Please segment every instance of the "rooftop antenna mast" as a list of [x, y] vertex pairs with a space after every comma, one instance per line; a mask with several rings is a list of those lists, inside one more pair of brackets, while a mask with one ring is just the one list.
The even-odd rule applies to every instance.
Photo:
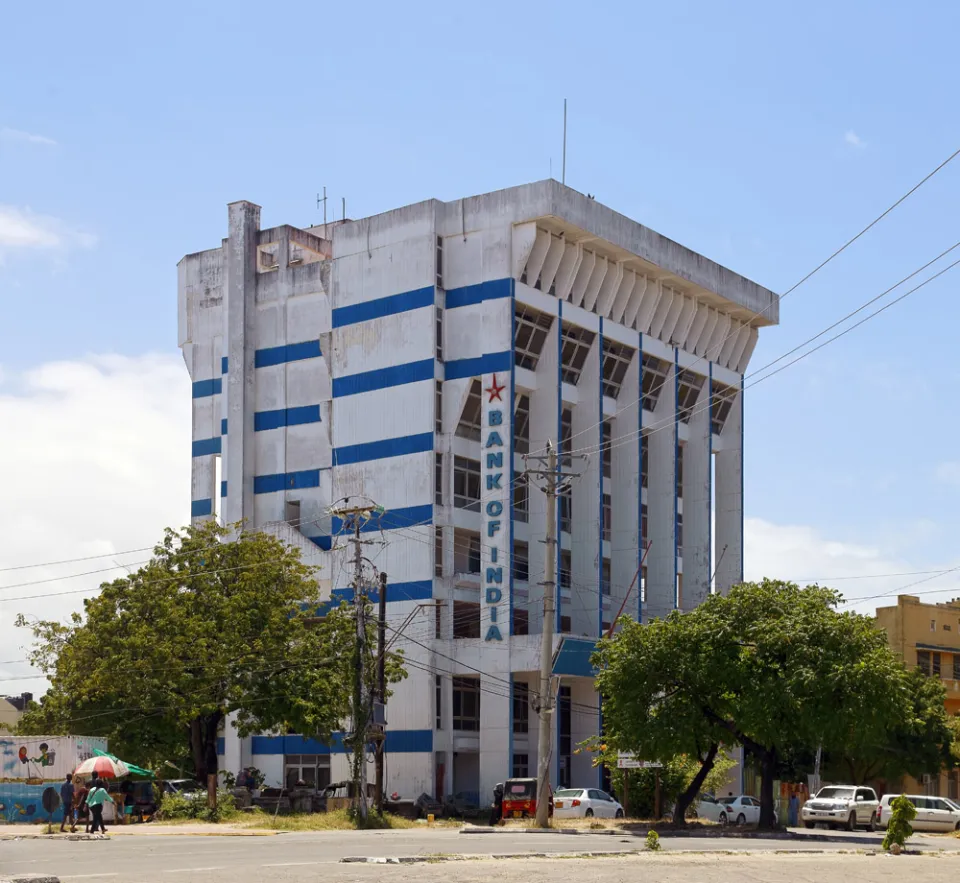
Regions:
[[323, 218], [324, 234], [323, 238], [327, 239], [327, 197], [326, 188], [324, 185], [322, 199], [319, 193], [317, 196], [317, 207], [319, 208], [322, 202], [323, 210]]
[[564, 102], [563, 127], [563, 137], [562, 182], [565, 186], [566, 151], [567, 133], [567, 100], [565, 97]]

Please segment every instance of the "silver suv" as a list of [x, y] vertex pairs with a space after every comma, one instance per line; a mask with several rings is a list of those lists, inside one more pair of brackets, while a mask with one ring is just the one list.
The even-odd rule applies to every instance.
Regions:
[[801, 820], [806, 828], [812, 828], [819, 824], [825, 824], [830, 827], [845, 827], [851, 831], [863, 826], [871, 831], [876, 831], [879, 802], [873, 789], [849, 785], [834, 785], [821, 788], [817, 795], [806, 802], [801, 811]]

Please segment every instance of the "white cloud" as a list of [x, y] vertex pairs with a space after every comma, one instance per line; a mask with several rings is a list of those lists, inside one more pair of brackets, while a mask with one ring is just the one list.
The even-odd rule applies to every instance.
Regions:
[[57, 142], [53, 139], [41, 135], [35, 134], [20, 130], [5, 127], [0, 129], [0, 141], [18, 142], [46, 146], [56, 146]]
[[[47, 363], [20, 375], [9, 369], [0, 393], [0, 426], [4, 427], [3, 505], [0, 509], [0, 569], [152, 547], [166, 526], [181, 526], [189, 521], [190, 479], [190, 382], [181, 358], [165, 354], [141, 357], [93, 356], [77, 361]], [[3, 599], [96, 589], [101, 581], [123, 575], [120, 569], [67, 580], [64, 576], [112, 567], [115, 558], [125, 564], [147, 560], [149, 551], [70, 564], [0, 572], [0, 666], [0, 679], [29, 674], [27, 665], [8, 662], [26, 657], [30, 634], [12, 626], [17, 613], [62, 620], [82, 607], [83, 593], [16, 601]], [[44, 691], [44, 681], [26, 680], [0, 683], [0, 692]], [[15, 588], [2, 588], [42, 580], [52, 581]]]
[[848, 130], [844, 135], [843, 139], [845, 144], [854, 148], [861, 149], [866, 147], [866, 142], [861, 139], [853, 130]]
[[960, 486], [960, 462], [956, 461], [947, 461], [939, 464], [936, 469], [936, 476], [937, 480], [943, 483], [953, 485]]
[[27, 208], [0, 204], [0, 250], [19, 251], [30, 249], [57, 249], [75, 246], [90, 248], [96, 244], [96, 237], [89, 233], [70, 227], [58, 218], [36, 213]]
[[832, 540], [811, 526], [775, 524], [758, 518], [746, 518], [745, 523], [745, 579], [756, 580], [766, 577], [785, 579], [803, 584], [816, 582], [838, 590], [853, 603], [849, 607], [863, 613], [873, 613], [877, 607], [895, 603], [896, 595], [922, 593], [927, 600], [941, 601], [960, 594], [960, 572], [940, 576], [925, 572], [948, 569], [959, 562], [915, 562], [887, 553], [882, 546], [874, 547]]

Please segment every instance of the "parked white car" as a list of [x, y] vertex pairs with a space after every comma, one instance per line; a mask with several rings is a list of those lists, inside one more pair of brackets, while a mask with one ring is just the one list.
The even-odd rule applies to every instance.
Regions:
[[[950, 799], [921, 795], [908, 794], [904, 795], [916, 806], [917, 814], [911, 825], [915, 830], [928, 831], [960, 831], [960, 805]], [[878, 823], [884, 829], [888, 826], [892, 813], [891, 804], [900, 794], [885, 794], [880, 803]]]
[[624, 818], [624, 811], [622, 805], [605, 792], [598, 789], [581, 789], [569, 788], [556, 791], [554, 795], [554, 818], [579, 818], [586, 817], [609, 818]]
[[731, 824], [740, 826], [758, 824], [760, 813], [760, 801], [753, 797], [746, 795], [730, 796], [718, 799], [705, 795], [696, 806], [695, 810], [698, 818], [708, 820], [724, 826]]
[[801, 821], [806, 828], [812, 828], [819, 824], [824, 824], [830, 827], [844, 827], [851, 831], [855, 830], [859, 827], [865, 827], [872, 831], [876, 830], [879, 802], [873, 789], [849, 785], [837, 785], [822, 787], [817, 794], [803, 805], [801, 812]]

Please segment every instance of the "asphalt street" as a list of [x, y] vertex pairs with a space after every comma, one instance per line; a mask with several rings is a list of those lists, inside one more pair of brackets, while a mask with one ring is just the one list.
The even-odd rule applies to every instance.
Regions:
[[[572, 853], [616, 853], [644, 849], [644, 838], [619, 835], [498, 833], [465, 835], [454, 829], [417, 829], [391, 831], [290, 833], [267, 836], [173, 836], [160, 833], [92, 841], [42, 840], [0, 841], [0, 874], [54, 874], [64, 880], [105, 880], [114, 883], [153, 883], [172, 880], [239, 881], [268, 879], [303, 881], [333, 876], [337, 879], [363, 879], [356, 868], [379, 868], [380, 875], [393, 876], [397, 866], [340, 864], [344, 857], [471, 856], [478, 858], [521, 854], [568, 855]], [[877, 850], [882, 836], [862, 832], [854, 834], [839, 833], [826, 843], [804, 836], [795, 839], [706, 837], [661, 839], [663, 853], [679, 855], [745, 853], [785, 854]], [[944, 849], [955, 873], [960, 872], [960, 840], [952, 837], [916, 837], [910, 845], [934, 854]], [[455, 868], [457, 878], [466, 864], [447, 865], [446, 880]], [[401, 867], [430, 869], [446, 865], [430, 863]], [[521, 859], [509, 859], [509, 868], [529, 862]], [[490, 877], [491, 863], [483, 863]], [[506, 858], [496, 863], [507, 867]]]

